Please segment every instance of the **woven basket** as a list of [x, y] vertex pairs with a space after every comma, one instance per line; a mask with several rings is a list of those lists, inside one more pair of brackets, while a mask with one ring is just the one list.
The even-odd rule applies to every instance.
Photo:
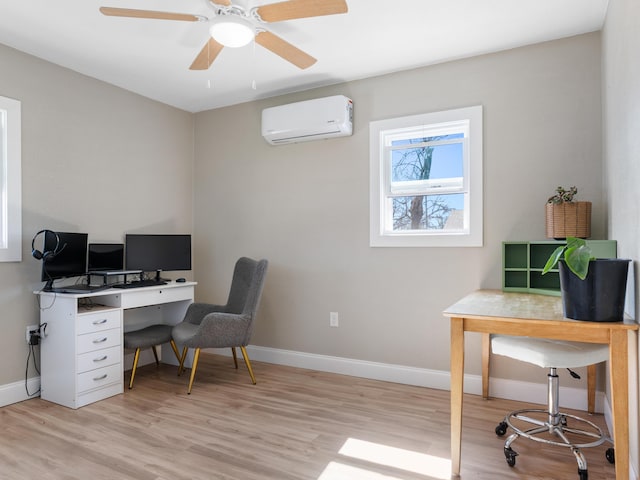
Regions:
[[591, 202], [579, 201], [581, 202], [567, 202], [559, 204], [546, 203], [546, 238], [563, 239], [568, 237], [587, 238], [591, 236]]

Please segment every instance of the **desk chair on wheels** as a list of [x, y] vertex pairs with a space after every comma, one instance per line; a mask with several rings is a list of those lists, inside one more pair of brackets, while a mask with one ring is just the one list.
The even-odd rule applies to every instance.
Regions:
[[[597, 425], [585, 419], [559, 411], [559, 379], [556, 368], [574, 368], [591, 365], [607, 360], [609, 356], [609, 349], [607, 345], [536, 338], [496, 335], [491, 337], [491, 349], [494, 354], [505, 356], [537, 365], [549, 369], [548, 378], [548, 403], [546, 409], [522, 409], [508, 413], [495, 429], [497, 436], [504, 436], [510, 428], [513, 432], [507, 439], [504, 446], [504, 453], [508, 465], [514, 467], [518, 453], [512, 448], [512, 444], [521, 437], [550, 445], [569, 448], [577, 460], [579, 480], [588, 480], [587, 462], [580, 449], [598, 446], [607, 441], [612, 442]], [[609, 463], [614, 463], [614, 450], [610, 447], [605, 454]]]

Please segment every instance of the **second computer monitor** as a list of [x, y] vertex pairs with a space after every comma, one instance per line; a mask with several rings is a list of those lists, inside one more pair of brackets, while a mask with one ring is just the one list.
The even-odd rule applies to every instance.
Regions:
[[88, 246], [88, 268], [89, 272], [119, 271], [124, 269], [124, 245], [120, 243], [90, 243]]
[[191, 270], [191, 235], [185, 234], [126, 234], [125, 239], [125, 265], [128, 270], [140, 270], [144, 272], [161, 271], [182, 271]]

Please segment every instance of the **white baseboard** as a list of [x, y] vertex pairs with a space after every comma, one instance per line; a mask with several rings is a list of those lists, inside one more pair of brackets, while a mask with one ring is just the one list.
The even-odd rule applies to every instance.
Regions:
[[23, 380], [4, 385], [0, 385], [0, 408], [11, 404], [16, 403], [33, 398], [39, 397], [40, 385], [40, 376], [27, 379], [27, 387], [30, 394], [29, 396], [25, 388], [25, 381]]

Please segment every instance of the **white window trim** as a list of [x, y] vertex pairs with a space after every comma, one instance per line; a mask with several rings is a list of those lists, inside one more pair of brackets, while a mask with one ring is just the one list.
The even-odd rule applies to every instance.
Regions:
[[0, 155], [0, 168], [2, 168], [2, 175], [0, 181], [2, 199], [0, 217], [2, 224], [2, 235], [0, 235], [0, 262], [13, 262], [22, 260], [22, 231], [21, 178], [21, 101], [0, 96], [0, 111], [6, 112], [6, 128], [0, 130], [0, 134], [5, 134], [2, 144], [4, 148]]
[[[483, 146], [482, 105], [376, 121], [370, 122], [370, 246], [375, 247], [478, 247], [483, 245], [483, 182], [482, 178], [483, 166]], [[404, 128], [410, 129], [422, 125], [426, 126], [469, 119], [469, 172], [465, 172], [469, 190], [465, 203], [465, 212], [469, 213], [469, 232], [407, 231], [400, 233], [385, 232], [384, 223], [385, 198], [384, 191], [385, 186], [384, 177], [385, 173], [384, 132]]]

